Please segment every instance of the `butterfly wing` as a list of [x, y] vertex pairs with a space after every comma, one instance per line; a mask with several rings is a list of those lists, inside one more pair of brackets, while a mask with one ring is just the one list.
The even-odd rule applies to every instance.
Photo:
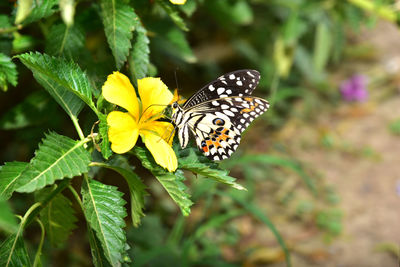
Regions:
[[193, 95], [187, 100], [183, 106], [183, 109], [187, 109], [209, 100], [233, 96], [246, 96], [250, 95], [259, 83], [260, 76], [259, 71], [247, 69], [239, 70], [225, 74], [221, 76], [215, 80], [205, 86]]
[[269, 105], [268, 101], [260, 98], [248, 96], [244, 97], [230, 97], [217, 99], [205, 102], [191, 108], [186, 111], [191, 117], [187, 124], [196, 138], [197, 145], [204, 155], [213, 160], [222, 160], [230, 157], [237, 148], [240, 142], [241, 134], [255, 118], [262, 114], [268, 109]]

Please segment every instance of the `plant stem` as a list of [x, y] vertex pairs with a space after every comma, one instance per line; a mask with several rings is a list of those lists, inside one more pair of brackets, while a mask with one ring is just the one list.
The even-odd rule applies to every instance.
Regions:
[[3, 28], [0, 28], [0, 34], [2, 34], [11, 33], [22, 29], [22, 25], [17, 25], [15, 26]]
[[349, 2], [358, 7], [367, 11], [372, 12], [385, 19], [391, 22], [396, 22], [397, 18], [396, 12], [392, 9], [387, 6], [382, 6], [384, 5], [377, 4], [372, 1], [368, 0], [348, 0]]
[[37, 218], [36, 219], [41, 229], [41, 237], [40, 241], [35, 257], [33, 265], [33, 267], [40, 266], [40, 257], [44, 241], [45, 233], [45, 229], [42, 222]]
[[81, 140], [85, 139], [83, 132], [78, 122], [78, 121], [77, 117], [73, 116], [71, 116], [71, 119], [74, 125], [79, 136]]
[[75, 189], [70, 185], [69, 184], [68, 188], [74, 196], [76, 200], [80, 206], [82, 211], [84, 210], [82, 202], [80, 197], [79, 196], [79, 195]]

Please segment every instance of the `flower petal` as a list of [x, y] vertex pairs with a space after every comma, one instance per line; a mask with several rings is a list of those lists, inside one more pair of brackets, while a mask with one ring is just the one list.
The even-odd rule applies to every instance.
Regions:
[[107, 122], [109, 126], [108, 136], [111, 143], [111, 149], [115, 152], [121, 154], [126, 152], [133, 148], [136, 143], [138, 137], [139, 131], [138, 124], [130, 114], [124, 112], [116, 111], [111, 111], [107, 117]]
[[178, 163], [176, 156], [174, 151], [168, 143], [164, 141], [161, 137], [157, 135], [147, 131], [141, 131], [141, 136], [146, 146], [153, 156], [157, 164], [165, 168], [170, 172], [176, 171]]
[[186, 3], [186, 0], [171, 0], [169, 1], [173, 4], [179, 5], [182, 5]]
[[102, 92], [104, 97], [107, 101], [122, 107], [126, 109], [129, 113], [133, 115], [138, 122], [139, 118], [139, 103], [134, 89], [127, 76], [118, 72], [114, 72], [114, 73], [108, 76], [107, 80], [104, 84], [102, 88]]
[[141, 131], [148, 131], [153, 133], [159, 136], [163, 139], [171, 146], [173, 141], [174, 135], [174, 127], [171, 123], [162, 121], [153, 121], [143, 124], [141, 124]]
[[144, 121], [149, 118], [156, 114], [161, 113], [165, 108], [170, 103], [173, 98], [173, 94], [169, 91], [166, 85], [162, 82], [160, 78], [147, 77], [142, 79], [138, 80], [138, 89], [142, 104], [142, 111], [143, 109], [142, 120]]

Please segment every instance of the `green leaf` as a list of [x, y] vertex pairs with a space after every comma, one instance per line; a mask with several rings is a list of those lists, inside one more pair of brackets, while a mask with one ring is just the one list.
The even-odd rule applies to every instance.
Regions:
[[94, 266], [97, 267], [107, 267], [111, 266], [105, 257], [105, 254], [102, 248], [102, 246], [99, 240], [96, 236], [95, 231], [91, 228], [89, 224], [87, 226], [89, 238], [90, 247], [92, 256], [92, 261]]
[[0, 197], [0, 211], [1, 209], [0, 216], [0, 230], [2, 230], [9, 233], [15, 233], [18, 227], [18, 225], [16, 221], [16, 218], [7, 202], [4, 198]]
[[17, 5], [17, 10], [15, 20], [15, 24], [19, 24], [20, 23], [31, 13], [32, 9], [33, 0], [18, 0]]
[[317, 29], [315, 37], [314, 44], [313, 63], [315, 68], [318, 72], [322, 72], [328, 61], [331, 53], [332, 41], [332, 34], [329, 29], [326, 23], [320, 23], [317, 25]]
[[186, 24], [182, 18], [180, 16], [178, 11], [176, 7], [166, 1], [162, 0], [157, 0], [157, 2], [164, 10], [172, 20], [180, 29], [184, 31], [188, 31], [189, 30]]
[[6, 199], [10, 198], [12, 194], [19, 185], [19, 180], [21, 177], [21, 175], [25, 169], [28, 165], [28, 163], [24, 162], [7, 162], [2, 166], [0, 170], [0, 197]]
[[101, 0], [101, 15], [103, 22], [108, 43], [111, 49], [115, 59], [117, 68], [120, 69], [123, 64], [126, 60], [130, 50], [131, 46], [131, 40], [133, 37], [133, 31], [137, 22], [137, 16], [135, 13], [133, 8], [121, 0]]
[[183, 32], [176, 28], [171, 28], [166, 32], [166, 37], [169, 41], [171, 45], [170, 47], [166, 47], [174, 54], [177, 55], [185, 61], [189, 63], [195, 63], [197, 60]]
[[209, 1], [206, 6], [211, 14], [224, 25], [227, 27], [232, 27], [232, 23], [239, 25], [248, 25], [252, 23], [254, 19], [253, 11], [250, 6], [248, 2], [244, 0], [231, 1], [227, 0], [220, 0], [216, 1]]
[[133, 80], [141, 79], [147, 76], [148, 70], [148, 66], [150, 62], [150, 53], [149, 44], [150, 42], [147, 36], [147, 32], [145, 28], [139, 23], [137, 23], [135, 34], [135, 40], [131, 51], [129, 57], [129, 64], [130, 70], [134, 79]]
[[128, 162], [126, 158], [118, 155], [111, 160], [107, 163], [96, 163], [96, 166], [104, 167], [113, 170], [117, 172], [122, 176], [123, 176], [128, 184], [130, 193], [131, 205], [131, 215], [133, 224], [135, 227], [139, 226], [141, 217], [145, 215], [143, 212], [144, 206], [144, 197], [148, 193], [145, 191], [146, 187], [140, 179], [138, 175], [133, 171]]
[[225, 170], [218, 169], [217, 164], [209, 160], [204, 156], [197, 152], [197, 149], [190, 148], [186, 148], [178, 152], [179, 165], [178, 163], [179, 168], [188, 170], [194, 173], [199, 174], [217, 181], [231, 186], [239, 190], [247, 190], [243, 186], [235, 182], [236, 179], [227, 175], [229, 171]]
[[0, 86], [3, 91], [7, 91], [8, 87], [8, 84], [15, 86], [17, 85], [17, 73], [16, 66], [11, 60], [11, 58], [2, 53], [0, 53]]
[[55, 99], [71, 117], [76, 117], [79, 113], [83, 106], [83, 104], [80, 99], [84, 101], [97, 114], [97, 110], [92, 99], [92, 93], [93, 89], [85, 73], [81, 70], [79, 66], [74, 63], [61, 58], [52, 57], [45, 54], [35, 53], [31, 52], [16, 56], [26, 66], [32, 71], [35, 78]]
[[60, 56], [62, 55], [68, 59], [78, 61], [82, 51], [85, 45], [85, 33], [82, 27], [81, 27], [75, 23], [74, 25], [68, 27], [64, 24], [57, 24], [52, 26], [46, 40], [46, 53], [56, 56]]
[[46, 92], [42, 91], [38, 91], [33, 93], [25, 98], [22, 102], [16, 105], [10, 110], [4, 113], [0, 120], [0, 128], [5, 130], [9, 130], [20, 129], [29, 126], [38, 124], [49, 119], [47, 114], [52, 114], [55, 112], [56, 104], [52, 101], [50, 96]]
[[190, 215], [190, 206], [194, 203], [188, 198], [190, 198], [189, 194], [185, 193], [186, 187], [183, 182], [185, 179], [181, 170], [178, 170], [174, 173], [169, 172], [163, 169], [163, 168], [156, 164], [150, 152], [140, 147], [134, 147], [133, 151], [136, 157], [139, 158], [142, 163], [143, 167], [147, 168], [153, 174], [166, 190], [171, 197], [178, 205], [185, 216]]
[[96, 233], [96, 235], [101, 244], [105, 256], [112, 265], [115, 266], [119, 265], [123, 260], [123, 256], [125, 252], [126, 237], [122, 228], [126, 226], [123, 218], [127, 215], [124, 206], [125, 202], [122, 197], [123, 193], [119, 192], [116, 187], [103, 184], [95, 180], [85, 178], [82, 185], [82, 192], [84, 212], [86, 219], [90, 226]]
[[[71, 232], [76, 226], [75, 224], [77, 220], [71, 201], [60, 193], [54, 197], [40, 213], [41, 220], [43, 223], [46, 230], [47, 236], [53, 246], [62, 246], [68, 238]], [[53, 190], [52, 188], [44, 188], [35, 195], [38, 201], [44, 200]]]
[[99, 126], [99, 132], [102, 139], [100, 146], [101, 152], [104, 158], [107, 159], [112, 155], [112, 153], [109, 140], [108, 137], [108, 130], [107, 117], [105, 114], [99, 113], [98, 116], [100, 121]]
[[22, 19], [18, 23], [16, 20], [16, 24], [18, 24], [21, 22], [25, 25], [36, 21], [49, 16], [53, 14], [53, 13], [57, 11], [56, 7], [58, 3], [58, 0], [34, 0], [33, 3], [32, 8], [29, 14], [26, 18], [27, 19]]
[[31, 266], [30, 260], [23, 240], [21, 234], [22, 236], [22, 231], [15, 234], [10, 235], [0, 246], [0, 266], [9, 267]]
[[39, 148], [35, 153], [35, 157], [31, 160], [30, 164], [18, 179], [18, 184], [23, 186], [18, 187], [16, 191], [21, 192], [31, 192], [40, 189], [47, 185], [52, 184], [56, 181], [66, 177], [70, 178], [88, 172], [88, 165], [90, 162], [90, 153], [82, 147], [86, 140], [76, 141], [64, 136], [51, 132], [45, 136], [45, 138]]

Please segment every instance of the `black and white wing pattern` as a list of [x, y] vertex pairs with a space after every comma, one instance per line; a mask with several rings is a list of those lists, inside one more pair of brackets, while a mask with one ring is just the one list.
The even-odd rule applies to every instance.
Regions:
[[243, 96], [250, 95], [259, 83], [260, 73], [255, 70], [245, 69], [231, 72], [221, 76], [215, 80], [205, 86], [189, 98], [185, 103], [182, 108], [187, 109], [194, 106], [209, 100], [233, 96]]
[[200, 104], [190, 109], [191, 118], [187, 122], [188, 127], [195, 136], [197, 145], [204, 155], [213, 160], [222, 160], [230, 157], [237, 148], [240, 142], [242, 132], [245, 130], [254, 119], [265, 112], [269, 107], [268, 101], [260, 98], [248, 96], [244, 97], [240, 97], [236, 96], [212, 100]]
[[242, 133], [254, 119], [265, 112], [269, 107], [268, 101], [260, 98], [251, 96], [251, 94], [259, 82], [260, 76], [259, 71], [246, 69], [228, 73], [218, 78], [201, 89], [187, 100], [181, 108], [176, 101], [172, 106], [172, 121], [178, 129], [178, 136], [182, 148], [187, 146], [189, 139], [189, 132], [192, 132], [195, 137], [197, 145], [204, 155], [213, 160], [220, 160], [229, 158], [239, 145]]

